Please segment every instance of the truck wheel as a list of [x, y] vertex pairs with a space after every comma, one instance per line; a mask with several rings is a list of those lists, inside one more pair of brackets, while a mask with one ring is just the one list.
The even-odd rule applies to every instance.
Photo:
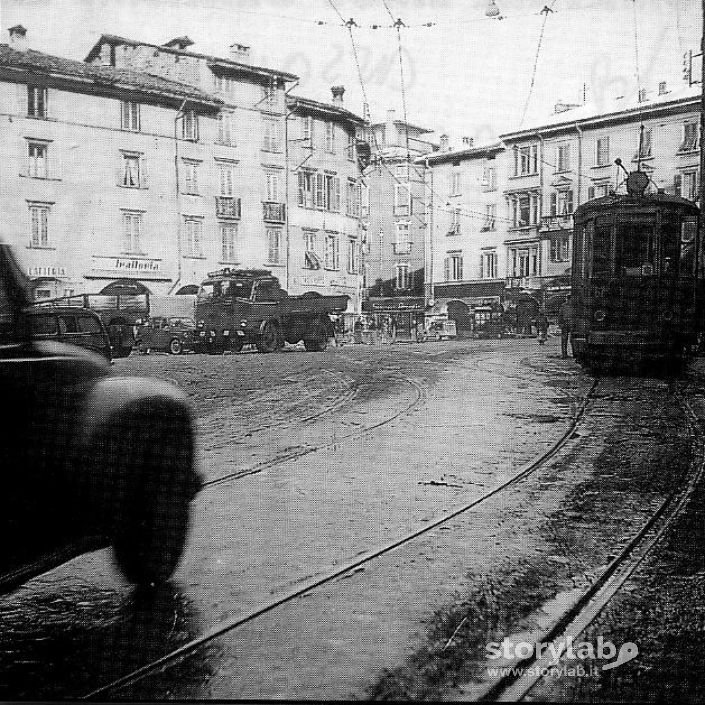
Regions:
[[231, 350], [236, 353], [241, 351], [243, 347], [243, 341], [241, 336], [234, 336], [231, 340]]
[[178, 355], [182, 353], [183, 349], [182, 343], [177, 339], [172, 339], [170, 342], [169, 349], [170, 353], [174, 355]]
[[132, 429], [124, 432], [120, 441], [121, 454], [118, 481], [120, 490], [113, 534], [113, 550], [118, 565], [128, 581], [150, 587], [169, 579], [179, 561], [185, 545], [188, 527], [189, 505], [193, 492], [192, 462], [193, 454], [190, 425], [182, 420], [165, 418], [169, 410], [162, 410], [165, 429], [155, 432], [154, 416], [138, 416], [128, 422]]
[[304, 338], [304, 345], [306, 350], [310, 352], [322, 352], [326, 350], [328, 337], [326, 328], [321, 323], [314, 328], [313, 334], [309, 337]]
[[274, 323], [268, 320], [264, 325], [263, 329], [257, 340], [256, 345], [259, 352], [264, 353], [268, 353], [275, 352], [279, 346], [280, 335], [278, 326]]

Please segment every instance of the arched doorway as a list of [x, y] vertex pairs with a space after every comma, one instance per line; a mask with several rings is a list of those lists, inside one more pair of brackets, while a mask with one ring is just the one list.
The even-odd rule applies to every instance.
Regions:
[[180, 288], [176, 293], [176, 295], [197, 295], [199, 289], [198, 285], [193, 284], [191, 285], [186, 285]]
[[150, 293], [149, 289], [141, 282], [136, 280], [121, 279], [110, 283], [103, 288], [99, 293], [105, 295], [141, 295]]
[[458, 336], [469, 335], [472, 330], [472, 320], [470, 315], [469, 308], [466, 304], [461, 301], [450, 301], [447, 305], [447, 313], [449, 319], [455, 321], [457, 334]]

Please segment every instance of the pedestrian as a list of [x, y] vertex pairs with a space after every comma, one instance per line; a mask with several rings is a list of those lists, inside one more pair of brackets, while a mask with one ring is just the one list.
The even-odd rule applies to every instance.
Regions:
[[546, 342], [548, 333], [549, 323], [548, 319], [544, 311], [540, 311], [536, 320], [537, 334], [539, 344], [543, 345]]
[[363, 322], [361, 317], [359, 317], [354, 321], [353, 332], [353, 336], [354, 344], [363, 344]]
[[558, 317], [558, 324], [561, 329], [561, 358], [565, 360], [568, 356], [567, 351], [568, 341], [572, 331], [574, 313], [571, 301], [571, 295], [568, 295], [566, 301], [560, 306]]

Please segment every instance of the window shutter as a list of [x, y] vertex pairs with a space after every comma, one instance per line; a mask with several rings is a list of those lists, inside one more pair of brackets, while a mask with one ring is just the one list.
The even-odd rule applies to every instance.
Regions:
[[446, 281], [450, 281], [450, 259], [451, 258], [447, 257], [444, 260], [444, 277]]
[[484, 278], [484, 255], [480, 255], [480, 279]]
[[341, 211], [341, 185], [339, 177], [334, 177], [334, 206], [333, 210], [337, 211]]
[[594, 199], [595, 195], [595, 188], [594, 186], [590, 186], [589, 188], [588, 186], [588, 197], [587, 195], [588, 200], [590, 200]]
[[16, 103], [15, 110], [16, 114], [24, 116], [28, 115], [28, 88], [26, 84], [18, 83], [16, 86]]
[[62, 171], [61, 153], [56, 143], [52, 143], [47, 149], [47, 174], [49, 178], [56, 179], [62, 179]]
[[322, 209], [324, 206], [325, 199], [324, 196], [324, 186], [325, 188], [324, 178], [323, 174], [316, 173], [316, 185], [315, 204], [317, 208]]
[[682, 177], [679, 173], [674, 176], [674, 194], [681, 197], [682, 187]]
[[573, 192], [574, 191], [570, 190], [567, 193], [566, 200], [566, 204], [567, 214], [572, 214], [573, 212]]
[[553, 216], [557, 215], [558, 211], [558, 194], [554, 192], [550, 194], [550, 215]]
[[118, 160], [116, 170], [116, 185], [121, 186], [123, 185], [124, 173], [125, 166], [123, 154], [118, 154]]

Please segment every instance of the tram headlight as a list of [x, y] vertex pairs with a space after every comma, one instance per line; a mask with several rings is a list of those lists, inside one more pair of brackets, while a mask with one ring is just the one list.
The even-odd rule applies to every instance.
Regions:
[[669, 309], [670, 310], [666, 310], [663, 314], [663, 320], [668, 323], [675, 321], [676, 315], [674, 311]]
[[594, 316], [595, 321], [596, 321], [600, 323], [602, 322], [606, 319], [607, 315], [606, 311], [602, 310], [603, 309], [599, 309], [595, 311]]

